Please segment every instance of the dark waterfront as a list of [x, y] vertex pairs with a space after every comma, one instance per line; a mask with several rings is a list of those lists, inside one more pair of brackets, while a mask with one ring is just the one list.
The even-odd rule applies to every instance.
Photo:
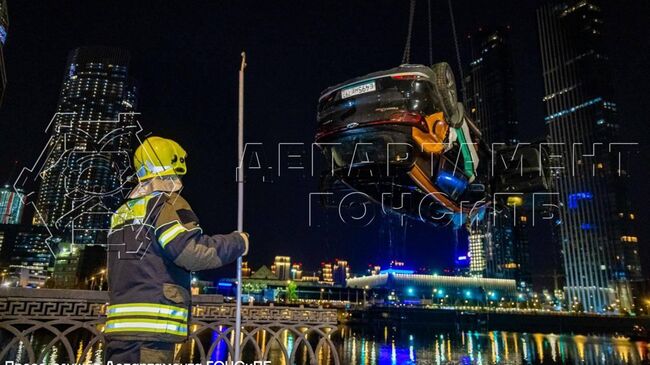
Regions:
[[[418, 330], [411, 331], [385, 327], [379, 330], [370, 330], [366, 328], [344, 326], [332, 338], [343, 365], [455, 364], [589, 364], [616, 365], [650, 364], [648, 357], [649, 342], [609, 336], [592, 336], [560, 334], [522, 333], [498, 331], [477, 332], [473, 331], [453, 332]], [[201, 336], [202, 347], [192, 340], [178, 349], [176, 361], [200, 361], [201, 350], [211, 354], [210, 359], [214, 361], [227, 359], [227, 345], [225, 341], [216, 341], [219, 332], [214, 331]], [[263, 329], [254, 337], [263, 353], [269, 351], [272, 365], [288, 364], [279, 343], [270, 339], [272, 335]], [[296, 351], [295, 364], [304, 365], [309, 364], [309, 352], [304, 345], [296, 345], [296, 337], [286, 331], [281, 331], [277, 336], [288, 353]], [[78, 358], [77, 362], [86, 364], [102, 362], [103, 344], [96, 344], [84, 359]], [[319, 364], [334, 364], [332, 353], [327, 349], [314, 349]], [[66, 351], [61, 348], [55, 348], [45, 358], [45, 364], [52, 364], [61, 360], [60, 356]], [[244, 360], [252, 362], [256, 352], [250, 343], [244, 347]], [[24, 353], [19, 349], [14, 359], [19, 363]], [[86, 347], [80, 342], [75, 351], [79, 355]], [[47, 342], [40, 341], [36, 348]]]
[[345, 364], [371, 365], [400, 364], [608, 364], [648, 364], [648, 343], [615, 338], [564, 334], [559, 335], [553, 334], [525, 333], [496, 331], [484, 332], [465, 332], [449, 333], [423, 330], [411, 332], [405, 330], [397, 332], [386, 327], [382, 333], [370, 333], [362, 329], [348, 328], [343, 329], [342, 359]]

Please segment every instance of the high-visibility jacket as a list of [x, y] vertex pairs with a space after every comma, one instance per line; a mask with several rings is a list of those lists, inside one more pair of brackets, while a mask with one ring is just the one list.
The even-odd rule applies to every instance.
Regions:
[[204, 235], [199, 225], [198, 219], [186, 201], [177, 193], [155, 192], [129, 200], [112, 216], [110, 232], [108, 236], [108, 278], [110, 303], [107, 309], [107, 322], [104, 330], [109, 339], [178, 342], [185, 340], [188, 334], [188, 325], [191, 307], [191, 272], [216, 268], [231, 262], [244, 253], [246, 244], [242, 236], [237, 232], [225, 235]]

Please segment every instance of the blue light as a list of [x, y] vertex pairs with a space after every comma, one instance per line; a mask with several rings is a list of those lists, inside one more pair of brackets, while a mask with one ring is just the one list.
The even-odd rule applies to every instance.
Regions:
[[467, 187], [467, 182], [449, 173], [444, 171], [440, 171], [436, 179], [436, 184], [440, 189], [451, 197], [455, 198], [463, 193]]
[[5, 27], [1, 25], [0, 26], [0, 41], [3, 45], [6, 42], [7, 32]]
[[453, 216], [452, 220], [453, 222], [453, 227], [454, 229], [458, 229], [465, 224], [467, 216], [466, 214], [460, 213], [454, 213]]
[[582, 223], [581, 225], [581, 229], [584, 230], [590, 230], [594, 228], [594, 225], [593, 225], [589, 223]]
[[576, 106], [558, 112], [545, 117], [545, 121], [548, 122], [554, 119], [574, 112], [580, 109], [584, 108], [602, 101], [602, 98], [598, 97], [593, 99], [592, 99]]
[[409, 287], [407, 288], [407, 292], [409, 295], [413, 295], [415, 292], [414, 288], [413, 287]]
[[219, 282], [218, 285], [220, 287], [232, 287], [233, 285], [233, 283], [227, 282]]
[[458, 256], [458, 261], [466, 261], [468, 259], [467, 256], [463, 255], [464, 256]]
[[391, 268], [383, 270], [382, 271], [381, 269], [380, 274], [399, 274], [410, 275], [414, 273], [414, 270], [406, 269], [400, 269]]
[[568, 198], [568, 208], [571, 209], [577, 209], [578, 207], [578, 201], [581, 200], [590, 200], [593, 198], [593, 194], [590, 192], [578, 192], [576, 193], [570, 194]]
[[466, 298], [471, 298], [471, 291], [467, 290], [465, 293]]

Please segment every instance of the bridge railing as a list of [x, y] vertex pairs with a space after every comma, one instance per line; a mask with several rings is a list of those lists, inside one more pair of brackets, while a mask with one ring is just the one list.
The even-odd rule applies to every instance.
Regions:
[[[0, 293], [0, 361], [13, 361], [23, 363], [103, 363], [105, 311], [108, 299], [107, 293], [98, 291], [43, 289], [1, 288]], [[296, 307], [245, 305], [242, 309], [242, 360], [273, 360], [288, 364], [341, 364], [334, 338], [338, 335], [337, 311], [328, 309]], [[199, 295], [193, 297], [193, 303], [189, 338], [187, 342], [176, 347], [176, 360], [182, 362], [201, 362], [232, 359], [234, 354], [234, 305], [220, 301], [217, 296]]]

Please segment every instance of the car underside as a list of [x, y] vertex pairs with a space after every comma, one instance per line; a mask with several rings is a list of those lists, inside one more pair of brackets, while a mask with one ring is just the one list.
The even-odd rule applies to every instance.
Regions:
[[[464, 113], [462, 104], [455, 99], [456, 89], [449, 66], [444, 62], [430, 67], [419, 65], [406, 65], [356, 78], [326, 89], [319, 98], [316, 142], [322, 149], [325, 161], [321, 182], [321, 190], [342, 192], [353, 191], [361, 192], [390, 211], [415, 217], [437, 224], [448, 224], [459, 215], [469, 219], [490, 202], [490, 194], [498, 187], [536, 189], [540, 183], [530, 177], [542, 170], [533, 168], [527, 170], [530, 176], [514, 176], [513, 167], [501, 167], [501, 177], [507, 177], [506, 181], [491, 179], [487, 168], [492, 152], [481, 140], [481, 132]], [[532, 157], [523, 147], [517, 153], [526, 155], [529, 161]], [[512, 149], [503, 148], [501, 153], [513, 153]]]

